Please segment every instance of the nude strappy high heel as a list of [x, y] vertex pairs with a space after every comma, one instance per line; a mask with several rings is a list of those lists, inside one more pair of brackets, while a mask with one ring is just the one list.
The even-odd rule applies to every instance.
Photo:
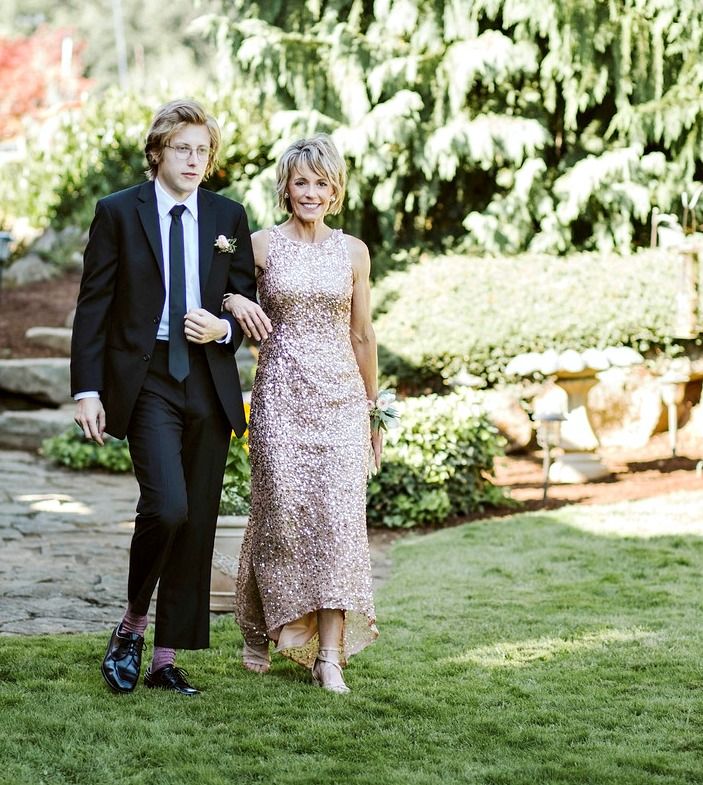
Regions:
[[270, 655], [268, 643], [260, 646], [250, 645], [245, 641], [243, 646], [242, 655], [242, 662], [245, 668], [252, 672], [264, 674], [268, 672], [270, 668]]
[[[313, 684], [326, 690], [331, 692], [340, 694], [349, 693], [350, 689], [344, 682], [342, 669], [339, 663], [339, 649], [320, 649], [317, 657], [311, 669]], [[323, 670], [317, 667], [322, 663], [326, 663], [333, 666], [339, 673], [341, 680], [341, 684], [337, 683], [325, 683], [321, 676], [320, 671]]]

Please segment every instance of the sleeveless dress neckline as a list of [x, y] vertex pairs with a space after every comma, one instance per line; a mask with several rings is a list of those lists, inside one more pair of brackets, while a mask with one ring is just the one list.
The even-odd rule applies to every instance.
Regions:
[[322, 247], [330, 241], [337, 234], [343, 231], [340, 229], [331, 229], [331, 233], [323, 240], [319, 242], [309, 242], [301, 240], [297, 240], [289, 237], [281, 230], [280, 225], [274, 225], [272, 228], [275, 233], [287, 241], [293, 244], [303, 246], [314, 248], [318, 248]]

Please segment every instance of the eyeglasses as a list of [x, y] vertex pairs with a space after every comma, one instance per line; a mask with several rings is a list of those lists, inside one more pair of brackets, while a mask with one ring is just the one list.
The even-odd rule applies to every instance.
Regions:
[[210, 148], [205, 146], [201, 146], [195, 149], [188, 145], [182, 144], [173, 145], [167, 144], [165, 146], [173, 149], [177, 158], [181, 160], [188, 160], [193, 152], [198, 160], [207, 160], [210, 153]]

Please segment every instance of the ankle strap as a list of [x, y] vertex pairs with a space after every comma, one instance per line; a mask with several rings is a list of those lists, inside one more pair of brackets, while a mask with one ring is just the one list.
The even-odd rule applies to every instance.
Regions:
[[[317, 658], [319, 661], [339, 666], [339, 659], [340, 649], [336, 648], [323, 648], [319, 649]], [[335, 656], [329, 656], [331, 655], [337, 655]]]

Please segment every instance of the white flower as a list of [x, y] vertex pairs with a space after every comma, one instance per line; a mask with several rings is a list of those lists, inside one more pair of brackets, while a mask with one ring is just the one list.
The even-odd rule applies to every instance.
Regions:
[[389, 428], [394, 428], [399, 426], [399, 412], [395, 404], [396, 400], [395, 390], [383, 390], [378, 393], [375, 401], [369, 401], [371, 424], [373, 429], [387, 430]]
[[220, 234], [216, 239], [214, 244], [218, 251], [225, 253], [234, 253], [236, 248], [236, 239], [232, 238], [228, 238], [224, 235]]
[[376, 401], [376, 405], [380, 411], [388, 411], [394, 403], [396, 399], [396, 393], [392, 390], [383, 390], [379, 392]]

